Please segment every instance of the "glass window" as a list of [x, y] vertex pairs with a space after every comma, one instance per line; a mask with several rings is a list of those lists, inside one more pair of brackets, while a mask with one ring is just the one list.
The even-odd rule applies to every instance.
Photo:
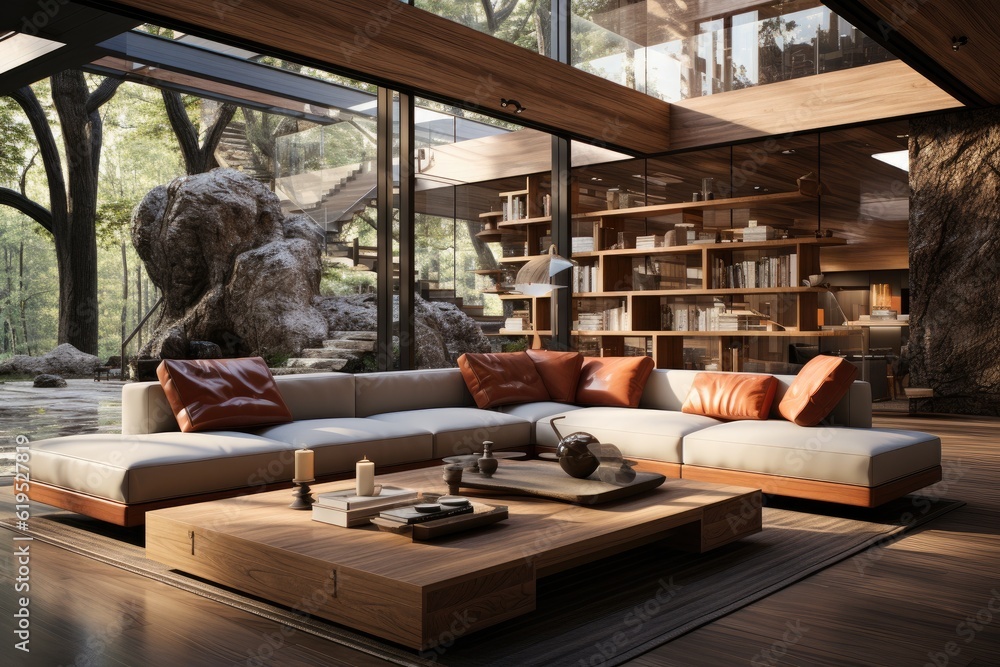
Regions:
[[546, 0], [415, 0], [414, 5], [419, 8], [495, 37], [500, 40], [518, 45], [546, 56], [550, 55], [549, 41], [550, 25], [550, 3]]

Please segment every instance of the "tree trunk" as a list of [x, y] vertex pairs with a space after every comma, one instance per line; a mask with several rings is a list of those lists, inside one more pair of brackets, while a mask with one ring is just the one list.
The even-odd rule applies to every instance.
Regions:
[[98, 346], [97, 253], [95, 221], [97, 210], [97, 166], [99, 162], [102, 136], [102, 120], [98, 112], [88, 110], [89, 91], [83, 73], [77, 70], [68, 70], [52, 75], [52, 96], [60, 121], [68, 163], [68, 209], [65, 213], [53, 211], [54, 238], [59, 276], [59, 344], [68, 343], [86, 353], [97, 354]]
[[30, 341], [27, 324], [26, 311], [26, 299], [24, 295], [24, 241], [21, 239], [19, 247], [19, 266], [18, 270], [19, 280], [19, 306], [23, 337], [25, 348], [25, 354], [31, 355]]
[[[137, 265], [136, 268], [137, 295], [137, 328], [147, 312], [143, 304], [142, 275], [141, 266]], [[137, 349], [141, 350], [143, 346], [142, 328], [140, 327], [137, 333]]]
[[237, 109], [235, 105], [226, 103], [220, 107], [217, 119], [209, 129], [203, 142], [199, 144], [197, 131], [188, 114], [180, 94], [176, 92], [165, 90], [161, 91], [168, 118], [184, 157], [186, 172], [190, 175], [207, 172], [219, 166], [215, 156], [215, 152], [222, 138], [224, 130], [232, 119]]
[[129, 282], [127, 258], [127, 244], [125, 240], [121, 240], [121, 251], [123, 272], [122, 289], [122, 307], [120, 319], [121, 337], [123, 343], [128, 334], [127, 327], [127, 321], [129, 288]]

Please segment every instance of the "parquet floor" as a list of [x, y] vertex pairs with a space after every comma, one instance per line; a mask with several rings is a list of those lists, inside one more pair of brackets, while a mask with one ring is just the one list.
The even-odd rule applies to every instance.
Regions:
[[[678, 639], [629, 663], [635, 667], [761, 665], [833, 666], [862, 665], [932, 667], [983, 667], [1000, 665], [1000, 419], [914, 416], [886, 414], [875, 417], [878, 426], [923, 430], [940, 434], [944, 443], [945, 480], [933, 489], [941, 496], [965, 501], [967, 505], [898, 540], [843, 562]], [[302, 633], [283, 634], [278, 624], [42, 543], [31, 543], [31, 654], [14, 650], [13, 616], [16, 606], [12, 533], [0, 529], [0, 664], [25, 665], [191, 666], [204, 665], [383, 665], [388, 663]], [[0, 514], [13, 511], [11, 486], [0, 488]]]

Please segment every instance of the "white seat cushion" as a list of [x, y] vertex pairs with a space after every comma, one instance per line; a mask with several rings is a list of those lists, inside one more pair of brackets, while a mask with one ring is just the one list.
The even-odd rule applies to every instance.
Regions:
[[495, 450], [523, 448], [530, 444], [531, 424], [527, 419], [494, 411], [475, 408], [452, 407], [412, 410], [371, 415], [368, 419], [384, 421], [425, 430], [434, 435], [434, 458], [481, 452], [483, 440], [493, 441]]
[[507, 405], [498, 408], [501, 412], [526, 419], [531, 423], [531, 443], [537, 443], [536, 422], [541, 419], [558, 415], [584, 408], [563, 403], [547, 401]]
[[894, 429], [831, 427], [801, 427], [782, 419], [755, 422], [739, 421], [722, 424], [685, 436], [683, 444], [683, 464], [872, 487], [939, 465], [941, 460], [940, 438], [926, 433]]
[[[722, 423], [718, 420], [708, 417], [666, 410], [653, 409], [610, 407], [589, 407], [564, 413], [566, 418], [558, 420], [555, 425], [563, 437], [578, 431], [589, 433], [603, 443], [616, 445], [626, 458], [637, 458], [672, 463], [681, 463], [681, 440], [689, 434]], [[545, 417], [538, 420], [536, 427], [537, 444], [554, 448], [558, 443], [558, 438], [549, 423], [553, 417]]]
[[334, 418], [305, 420], [269, 427], [255, 431], [258, 435], [291, 444], [298, 448], [314, 449], [315, 471], [317, 475], [352, 472], [356, 462], [365, 456], [378, 466], [391, 465], [430, 460], [433, 455], [433, 437], [430, 432], [407, 424], [399, 424], [362, 418]]
[[241, 432], [207, 431], [195, 433], [158, 433], [123, 436], [114, 434], [92, 434], [62, 437], [34, 442], [31, 446], [31, 476], [37, 481], [117, 502], [133, 504], [232, 489], [260, 486], [271, 482], [291, 480], [294, 470], [294, 445]]

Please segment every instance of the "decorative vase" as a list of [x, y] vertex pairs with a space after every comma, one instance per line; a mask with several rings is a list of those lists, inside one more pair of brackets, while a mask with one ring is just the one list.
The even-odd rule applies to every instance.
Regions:
[[498, 461], [493, 456], [492, 449], [493, 441], [484, 441], [483, 446], [483, 455], [478, 461], [479, 470], [482, 475], [487, 478], [491, 477], [498, 467]]
[[582, 479], [588, 478], [599, 466], [600, 462], [588, 448], [592, 445], [600, 444], [598, 440], [590, 434], [582, 432], [576, 432], [561, 439], [557, 446], [556, 452], [561, 469], [572, 477]]

